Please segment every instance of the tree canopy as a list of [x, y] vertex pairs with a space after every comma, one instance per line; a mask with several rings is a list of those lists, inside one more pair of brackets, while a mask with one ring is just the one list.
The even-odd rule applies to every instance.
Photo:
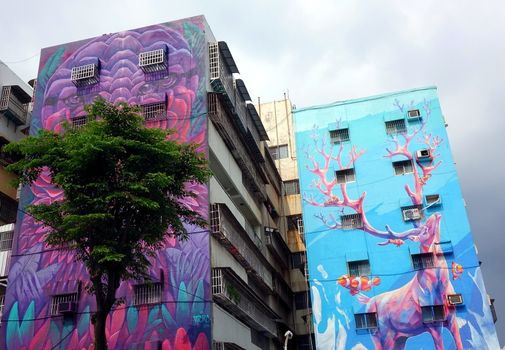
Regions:
[[37, 180], [42, 171], [49, 170], [54, 186], [64, 191], [63, 199], [47, 204], [30, 205], [26, 209], [33, 217], [51, 228], [45, 239], [49, 245], [63, 246], [76, 252], [76, 259], [84, 263], [90, 275], [88, 290], [96, 296], [97, 310], [95, 317], [95, 349], [106, 349], [106, 345], [97, 343], [97, 339], [105, 336], [105, 331], [97, 328], [97, 324], [104, 329], [106, 316], [116, 302], [115, 293], [121, 281], [145, 277], [149, 264], [148, 257], [153, 254], [162, 246], [167, 234], [183, 239], [188, 235], [183, 224], [205, 226], [205, 221], [201, 216], [183, 203], [182, 198], [195, 195], [187, 191], [186, 184], [190, 182], [204, 183], [209, 178], [205, 156], [196, 151], [196, 145], [180, 143], [166, 139], [170, 131], [145, 128], [137, 107], [122, 103], [114, 105], [98, 98], [94, 103], [86, 107], [88, 122], [80, 128], [67, 125], [64, 132], [59, 134], [46, 130], [40, 130], [38, 134], [4, 147], [4, 152], [21, 157], [19, 161], [8, 166], [8, 170], [18, 175], [20, 184], [32, 184]]

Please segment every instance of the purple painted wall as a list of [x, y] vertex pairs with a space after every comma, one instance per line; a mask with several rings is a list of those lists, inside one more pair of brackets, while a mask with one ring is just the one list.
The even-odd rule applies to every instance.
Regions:
[[[172, 137], [182, 142], [194, 142], [199, 144], [199, 151], [207, 153], [206, 85], [208, 78], [206, 70], [207, 42], [205, 36], [206, 21], [202, 16], [108, 35], [53, 47], [42, 50], [31, 133], [43, 128], [60, 132], [63, 122], [82, 114], [84, 105], [101, 96], [112, 102], [124, 101], [133, 104], [143, 104], [162, 100], [166, 100], [167, 116], [160, 120], [148, 122], [148, 127], [177, 130]], [[45, 246], [43, 238], [48, 229], [35, 222], [32, 217], [19, 212], [15, 246], [13, 252], [1, 332], [0, 349], [92, 349], [93, 333], [90, 317], [94, 307], [94, 297], [89, 295], [81, 288], [78, 313], [74, 319], [50, 315], [51, 295], [76, 292], [88, 276], [82, 264], [74, 262], [72, 253]], [[153, 279], [163, 282], [163, 303], [146, 306], [133, 306], [133, 282], [121, 284], [116, 297], [124, 297], [126, 301], [111, 314], [106, 325], [110, 349], [154, 349], [156, 343], [162, 343], [162, 349], [211, 349], [210, 318], [211, 305], [209, 239], [208, 233], [198, 227], [188, 227], [189, 241], [181, 243], [171, 238], [153, 261], [150, 273]], [[20, 206], [56, 201], [63, 194], [51, 185], [46, 173], [30, 188], [24, 188]], [[166, 73], [146, 74], [138, 67], [138, 53], [159, 48], [164, 45], [168, 46], [168, 69]], [[86, 64], [96, 58], [100, 60], [100, 83], [89, 88], [76, 88], [70, 78], [72, 67]], [[197, 198], [187, 200], [187, 204], [201, 213], [204, 217], [208, 217], [208, 190], [206, 186], [192, 185]]]

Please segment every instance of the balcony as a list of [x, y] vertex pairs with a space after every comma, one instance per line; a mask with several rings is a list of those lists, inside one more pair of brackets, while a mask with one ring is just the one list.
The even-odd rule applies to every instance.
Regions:
[[239, 73], [238, 69], [236, 65], [226, 42], [221, 42], [215, 43], [209, 43], [209, 73], [211, 86], [215, 92], [223, 95], [225, 103], [232, 108], [235, 106], [235, 98], [233, 78], [233, 73]]
[[290, 251], [284, 240], [281, 236], [278, 230], [270, 227], [265, 227], [266, 244], [268, 248], [271, 252], [283, 266], [285, 269], [289, 269]]
[[0, 224], [10, 224], [16, 221], [18, 202], [6, 195], [0, 192]]
[[261, 201], [266, 200], [266, 192], [264, 184], [267, 180], [262, 171], [260, 171], [249, 154], [242, 140], [243, 138], [239, 133], [232, 123], [230, 116], [226, 111], [219, 94], [213, 93], [209, 93], [207, 98], [208, 102], [208, 114], [233, 156], [242, 171], [246, 185], [257, 197]]
[[275, 321], [277, 316], [262, 300], [255, 296], [246, 284], [230, 268], [212, 268], [212, 287], [213, 297], [216, 303], [217, 303], [249, 326], [261, 332], [265, 332], [265, 335], [273, 338], [277, 337], [277, 327]]
[[31, 100], [31, 96], [24, 91], [21, 87], [15, 85], [13, 86], [3, 86], [1, 90], [0, 97], [0, 114], [2, 114], [17, 125], [23, 125], [27, 123], [28, 113], [28, 104]]
[[0, 226], [0, 278], [8, 275], [9, 270], [9, 266], [11, 255], [13, 239], [14, 231], [14, 224], [8, 224]]
[[246, 270], [252, 277], [260, 283], [265, 290], [272, 290], [272, 273], [267, 269], [268, 263], [265, 258], [260, 255], [256, 246], [251, 238], [229, 210], [225, 204], [217, 203], [219, 204], [212, 204], [210, 214], [211, 233], [235, 258]]

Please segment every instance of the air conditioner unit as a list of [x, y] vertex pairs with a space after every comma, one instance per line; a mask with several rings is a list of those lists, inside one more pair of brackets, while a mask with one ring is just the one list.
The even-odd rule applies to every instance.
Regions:
[[417, 109], [413, 110], [409, 110], [407, 113], [407, 119], [411, 120], [415, 120], [421, 118], [421, 115], [419, 110]]
[[58, 313], [63, 314], [73, 314], [77, 313], [78, 306], [77, 302], [60, 302], [58, 305]]
[[452, 294], [447, 296], [448, 301], [449, 305], [455, 306], [464, 304], [463, 303], [463, 298], [461, 294]]
[[411, 208], [413, 209], [404, 209], [403, 212], [403, 217], [404, 221], [407, 221], [418, 220], [422, 217], [420, 209], [416, 208]]
[[416, 151], [416, 158], [419, 160], [428, 160], [432, 158], [431, 149], [422, 149]]

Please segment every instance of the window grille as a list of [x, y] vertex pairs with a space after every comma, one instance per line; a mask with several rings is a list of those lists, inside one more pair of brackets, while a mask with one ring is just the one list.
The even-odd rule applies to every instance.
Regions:
[[166, 117], [166, 105], [164, 102], [149, 104], [148, 104], [141, 106], [142, 110], [142, 114], [144, 118], [146, 121], [162, 119]]
[[363, 227], [363, 223], [362, 219], [361, 214], [350, 214], [348, 215], [342, 215], [341, 218], [341, 223], [342, 229], [347, 230], [361, 228]]
[[423, 306], [421, 307], [423, 320], [424, 323], [430, 323], [440, 321], [444, 321], [445, 319], [444, 306], [442, 305], [431, 305], [429, 306]]
[[73, 67], [71, 73], [71, 80], [77, 87], [81, 87], [93, 85], [99, 82], [98, 67], [96, 64], [89, 64], [81, 66]]
[[1, 91], [0, 100], [0, 110], [5, 110], [8, 108], [10, 96], [11, 87], [9, 86], [3, 86]]
[[421, 116], [420, 111], [419, 109], [414, 109], [416, 110], [409, 110], [407, 113], [408, 118], [419, 118]]
[[435, 265], [434, 261], [434, 257], [432, 253], [421, 253], [419, 254], [413, 254], [411, 255], [413, 264], [413, 268], [416, 270], [426, 269], [429, 268], [433, 268]]
[[78, 293], [67, 293], [69, 294], [64, 294], [56, 295], [52, 296], [51, 300], [50, 309], [50, 315], [52, 316], [59, 315], [58, 308], [60, 303], [75, 302], [79, 301], [78, 300]]
[[212, 348], [214, 350], [225, 350], [225, 344], [222, 342], [215, 342], [214, 340]]
[[287, 158], [289, 156], [288, 153], [288, 145], [276, 145], [278, 146], [269, 147], [269, 150], [271, 155], [274, 160]]
[[0, 251], [2, 251], [11, 250], [12, 248], [13, 239], [14, 231], [10, 230], [12, 231], [0, 232]]
[[300, 194], [299, 180], [292, 180], [290, 181], [285, 181], [284, 183], [285, 191], [285, 195], [291, 195]]
[[330, 132], [331, 143], [336, 144], [343, 142], [349, 141], [350, 140], [349, 133], [349, 129], [347, 128], [341, 128], [343, 129], [331, 130]]
[[337, 181], [338, 184], [343, 184], [353, 182], [355, 181], [355, 173], [354, 168], [350, 168], [348, 169], [336, 170], [335, 174]]
[[218, 44], [217, 42], [215, 43], [209, 43], [209, 64], [210, 78], [211, 80], [215, 79], [219, 79], [220, 74], [219, 57], [219, 51]]
[[377, 314], [375, 313], [359, 313], [354, 315], [355, 317], [355, 322], [357, 331], [358, 330], [368, 330], [377, 328]]
[[400, 119], [396, 120], [388, 121], [385, 122], [386, 132], [388, 135], [392, 135], [396, 134], [405, 133], [407, 130], [406, 126], [405, 121], [404, 119]]
[[145, 73], [149, 73], [162, 71], [167, 69], [166, 49], [158, 49], [152, 51], [144, 52], [139, 54], [139, 66]]
[[225, 285], [223, 275], [223, 273], [221, 269], [213, 268], [212, 271], [212, 291], [213, 295], [218, 294], [224, 294], [225, 290]]
[[138, 306], [139, 305], [160, 303], [162, 300], [162, 284], [158, 282], [154, 283], [150, 283], [135, 285], [134, 288], [134, 299], [133, 304]]
[[71, 121], [72, 123], [72, 127], [77, 128], [79, 128], [83, 126], [87, 123], [88, 119], [88, 116], [86, 115], [82, 115], [84, 116], [78, 116], [74, 118], [73, 117]]
[[404, 160], [400, 161], [392, 162], [395, 173], [396, 176], [401, 175], [413, 173], [413, 165], [411, 160]]
[[361, 260], [359, 261], [352, 261], [348, 262], [349, 275], [352, 276], [367, 276], [371, 274], [370, 265], [368, 260]]
[[297, 226], [299, 234], [302, 236], [304, 235], [304, 231], [303, 220], [301, 217], [297, 219]]

